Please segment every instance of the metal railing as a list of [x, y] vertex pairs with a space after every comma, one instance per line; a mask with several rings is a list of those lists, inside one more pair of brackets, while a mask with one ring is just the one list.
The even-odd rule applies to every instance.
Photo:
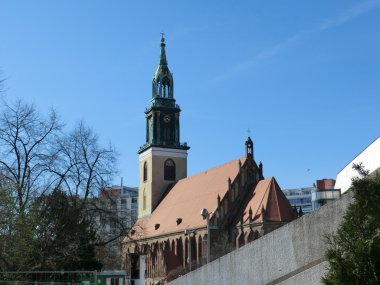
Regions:
[[7, 271], [5, 272], [0, 272], [0, 284], [3, 285], [9, 284], [10, 285], [74, 285], [78, 284], [85, 285], [97, 285], [97, 275], [98, 275], [97, 271]]

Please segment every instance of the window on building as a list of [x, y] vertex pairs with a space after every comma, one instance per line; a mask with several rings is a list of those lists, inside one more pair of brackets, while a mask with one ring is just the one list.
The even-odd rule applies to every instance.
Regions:
[[176, 170], [174, 161], [172, 159], [168, 159], [165, 161], [164, 168], [164, 179], [167, 180], [175, 180], [176, 178]]
[[147, 162], [144, 162], [143, 171], [143, 181], [147, 181], [147, 174], [148, 176], [147, 171]]

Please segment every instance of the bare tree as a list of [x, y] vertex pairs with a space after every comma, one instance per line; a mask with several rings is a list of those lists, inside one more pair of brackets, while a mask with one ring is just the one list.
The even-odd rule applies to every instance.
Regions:
[[[101, 147], [96, 134], [81, 121], [72, 132], [67, 133], [63, 132], [63, 124], [59, 121], [55, 112], [51, 111], [47, 117], [41, 116], [32, 105], [18, 101], [12, 105], [4, 103], [0, 116], [0, 214], [7, 214], [6, 218], [0, 217], [0, 247], [5, 250], [0, 250], [0, 269], [15, 270], [33, 268], [36, 264], [37, 252], [41, 250], [41, 245], [38, 241], [50, 234], [47, 230], [54, 224], [61, 223], [63, 229], [70, 229], [66, 232], [59, 232], [69, 238], [60, 238], [61, 244], [57, 243], [57, 238], [50, 240], [50, 250], [44, 252], [43, 260], [50, 260], [48, 255], [66, 247], [62, 242], [69, 241], [68, 248], [74, 243], [70, 238], [81, 239], [81, 234], [72, 234], [73, 226], [67, 226], [70, 220], [63, 216], [57, 205], [49, 208], [37, 202], [42, 197], [47, 197], [59, 191], [67, 195], [69, 203], [82, 217], [78, 225], [86, 224], [91, 230], [95, 230], [96, 223], [91, 220], [94, 207], [90, 206], [99, 189], [107, 185], [115, 172], [116, 154], [112, 147]], [[95, 240], [83, 239], [78, 244], [77, 254], [87, 246], [94, 247]], [[53, 213], [54, 209], [58, 209], [55, 217]], [[49, 215], [45, 215], [46, 209], [49, 209]]]
[[55, 161], [50, 170], [56, 174], [57, 178], [55, 188], [60, 188], [68, 192], [71, 197], [80, 197], [83, 204], [87, 203], [89, 198], [93, 197], [100, 189], [109, 183], [115, 173], [116, 153], [112, 146], [106, 147], [99, 146], [98, 138], [91, 128], [85, 126], [83, 122], [80, 122], [71, 133], [61, 138], [57, 141], [57, 145], [54, 156], [59, 157]]
[[4, 103], [4, 109], [0, 116], [0, 170], [3, 179], [7, 180], [8, 184], [12, 186], [17, 203], [17, 213], [24, 213], [31, 199], [35, 195], [43, 191], [46, 186], [47, 179], [45, 175], [48, 171], [45, 166], [47, 161], [51, 161], [50, 150], [52, 139], [58, 134], [62, 127], [57, 118], [56, 113], [52, 110], [47, 118], [42, 118], [36, 111], [33, 105], [28, 105], [18, 100], [13, 106]]
[[[91, 222], [91, 228], [98, 233], [94, 241], [97, 251], [107, 250], [108, 244], [118, 239], [126, 232], [125, 225], [120, 219], [117, 213], [110, 208], [104, 207], [97, 197], [100, 190], [105, 188], [110, 182], [115, 173], [116, 153], [112, 146], [102, 147], [99, 144], [97, 135], [81, 121], [71, 133], [59, 139], [56, 145], [55, 154], [51, 157], [58, 157], [51, 165], [51, 171], [56, 174], [55, 189], [62, 189], [71, 197], [71, 201], [85, 214]], [[104, 235], [102, 229], [106, 224], [109, 225], [114, 229], [110, 235]], [[112, 203], [112, 198], [108, 196], [107, 202]]]

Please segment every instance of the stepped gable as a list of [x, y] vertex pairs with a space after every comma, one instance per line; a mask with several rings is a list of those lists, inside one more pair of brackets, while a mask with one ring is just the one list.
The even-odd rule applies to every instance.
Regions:
[[[202, 172], [192, 176], [179, 180], [167, 194], [150, 216], [138, 220], [134, 227], [135, 233], [130, 239], [142, 239], [177, 232], [181, 232], [187, 229], [202, 227], [206, 227], [206, 223], [200, 214], [201, 209], [205, 208], [212, 212], [216, 210], [218, 205], [217, 200], [218, 195], [223, 198], [228, 190], [228, 178], [234, 181], [239, 172], [239, 159], [243, 166], [246, 161], [247, 157], [243, 157]], [[177, 226], [177, 219], [182, 219], [180, 223]]]
[[278, 222], [288, 222], [294, 220], [296, 217], [291, 206], [283, 193], [274, 177], [272, 177], [260, 181], [254, 186], [252, 188], [246, 199], [243, 207], [244, 211], [240, 215], [239, 219], [235, 220], [238, 225], [243, 217], [243, 223], [249, 223], [249, 212], [252, 211], [252, 222], [261, 222], [265, 221]]

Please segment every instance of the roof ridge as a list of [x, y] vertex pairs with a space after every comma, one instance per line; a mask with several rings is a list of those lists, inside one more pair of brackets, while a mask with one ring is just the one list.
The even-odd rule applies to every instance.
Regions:
[[271, 191], [274, 180], [274, 179], [273, 175], [272, 177], [268, 178], [269, 182], [268, 186], [264, 194], [263, 199], [263, 201], [265, 197], [266, 198], [265, 211], [267, 210], [267, 207], [270, 202], [268, 202], [271, 194]]
[[178, 180], [179, 181], [177, 182], [182, 181], [189, 179], [192, 179], [197, 176], [203, 174], [207, 173], [208, 172], [216, 170], [226, 165], [231, 164], [234, 162], [236, 162], [243, 159], [246, 159], [246, 157], [240, 157], [238, 158], [225, 163], [219, 165], [209, 169], [207, 169], [192, 175]]
[[279, 202], [277, 194], [276, 183], [277, 183], [274, 177], [272, 177], [274, 184], [275, 182], [274, 186], [274, 190], [276, 202], [279, 215], [280, 220], [282, 220], [281, 211], [279, 206]]

